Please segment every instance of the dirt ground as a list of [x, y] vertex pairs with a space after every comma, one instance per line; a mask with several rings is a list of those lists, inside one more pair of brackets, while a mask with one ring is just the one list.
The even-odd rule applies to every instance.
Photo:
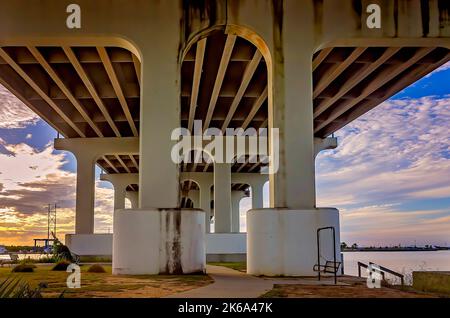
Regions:
[[[190, 275], [182, 276], [166, 275], [112, 276], [110, 265], [104, 265], [105, 273], [87, 273], [88, 265], [81, 266], [81, 289], [69, 289], [66, 285], [66, 280], [69, 274], [64, 271], [52, 271], [53, 265], [38, 265], [34, 273], [11, 273], [11, 267], [0, 267], [0, 281], [12, 276], [19, 278], [28, 283], [34, 288], [40, 283], [45, 283], [48, 287], [42, 290], [43, 297], [54, 297], [75, 298], [145, 298], [164, 297], [210, 284], [214, 281], [207, 275]], [[426, 298], [439, 297], [439, 295], [415, 291], [409, 287], [405, 288], [384, 286], [380, 289], [369, 289], [364, 279], [350, 276], [339, 277], [339, 281], [348, 285], [345, 286], [316, 285], [315, 278], [304, 278], [301, 285], [283, 284], [283, 279], [290, 280], [292, 278], [277, 278], [278, 284], [262, 297], [312, 298]], [[230, 267], [240, 270], [245, 270], [238, 264], [226, 264]], [[315, 282], [309, 285], [308, 279]]]
[[420, 292], [415, 291], [407, 287], [402, 289], [400, 286], [391, 287], [387, 286], [383, 286], [379, 289], [371, 289], [366, 286], [366, 280], [355, 277], [345, 276], [339, 278], [339, 282], [348, 284], [348, 286], [332, 286], [308, 285], [304, 284], [300, 285], [287, 285], [279, 284], [274, 286], [274, 289], [262, 296], [265, 298], [347, 298], [436, 298], [438, 295]]
[[204, 286], [214, 281], [207, 275], [188, 275], [184, 276], [168, 275], [122, 276], [113, 276], [111, 272], [111, 266], [103, 265], [107, 273], [88, 273], [89, 264], [81, 267], [81, 289], [69, 289], [66, 285], [66, 280], [69, 274], [64, 271], [52, 271], [53, 265], [38, 265], [33, 273], [11, 273], [11, 268], [7, 267], [0, 268], [0, 281], [9, 277], [16, 277], [28, 283], [34, 288], [40, 283], [44, 283], [48, 286], [42, 290], [43, 297], [60, 297], [62, 293], [64, 298], [90, 298], [94, 297], [105, 298], [143, 298], [162, 297]]

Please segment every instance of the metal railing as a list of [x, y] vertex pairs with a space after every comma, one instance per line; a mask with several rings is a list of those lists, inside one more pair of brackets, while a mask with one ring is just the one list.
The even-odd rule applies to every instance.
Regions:
[[[331, 226], [327, 227], [325, 227], [317, 229], [317, 252], [318, 260], [317, 258], [318, 272], [318, 279], [320, 282], [321, 278], [321, 274], [320, 269], [321, 265], [320, 260], [320, 232], [324, 230], [332, 230], [333, 238], [333, 265], [335, 268], [337, 263], [336, 258], [336, 243], [335, 228]], [[337, 284], [337, 270], [334, 270], [334, 283]]]
[[358, 277], [362, 277], [361, 267], [368, 269], [370, 264], [376, 266], [381, 271], [380, 273], [382, 277], [383, 280], [385, 280], [385, 274], [387, 273], [400, 278], [401, 284], [403, 287], [404, 283], [404, 275], [394, 271], [390, 269], [380, 265], [376, 264], [372, 262], [369, 262], [369, 265], [361, 262], [358, 262]]

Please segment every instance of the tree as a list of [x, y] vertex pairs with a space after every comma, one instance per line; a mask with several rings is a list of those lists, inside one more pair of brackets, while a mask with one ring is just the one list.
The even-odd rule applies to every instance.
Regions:
[[350, 247], [353, 249], [357, 249], [358, 248], [358, 244], [356, 243], [355, 243]]

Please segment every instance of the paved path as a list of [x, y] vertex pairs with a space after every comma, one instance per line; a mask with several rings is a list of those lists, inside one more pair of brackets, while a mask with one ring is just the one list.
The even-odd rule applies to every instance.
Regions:
[[317, 285], [326, 285], [333, 283], [329, 281], [324, 281], [320, 282], [309, 279], [288, 279], [266, 278], [261, 278], [245, 274], [245, 273], [221, 266], [217, 266], [207, 265], [207, 273], [215, 282], [206, 286], [169, 296], [169, 298], [256, 298], [273, 289], [273, 284], [294, 284]]

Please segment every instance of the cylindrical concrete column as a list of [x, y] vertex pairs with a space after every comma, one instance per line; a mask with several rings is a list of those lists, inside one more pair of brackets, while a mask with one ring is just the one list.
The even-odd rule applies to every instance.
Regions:
[[[312, 71], [312, 53], [314, 49], [314, 23], [303, 23], [302, 33], [298, 34], [298, 21], [312, 21], [311, 11], [305, 10], [303, 2], [299, 1], [284, 1], [283, 25], [276, 30], [275, 38], [280, 40], [279, 47], [273, 51], [272, 68], [269, 72], [272, 76], [272, 84], [269, 79], [269, 128], [279, 129], [278, 135], [273, 131], [269, 131], [271, 155], [278, 156], [279, 167], [275, 167], [275, 174], [270, 175], [270, 206], [294, 209], [311, 209], [315, 207], [314, 131], [313, 125], [314, 121], [312, 99], [313, 86]], [[279, 135], [278, 141], [279, 149], [276, 149], [277, 141], [275, 137]]]
[[204, 219], [203, 211], [192, 209], [181, 210], [177, 209], [171, 210], [167, 209], [139, 210], [127, 209], [129, 210], [115, 210], [114, 216], [113, 255], [112, 268], [113, 274], [138, 275], [165, 274], [178, 274], [204, 273], [206, 264]]
[[114, 184], [114, 210], [124, 209], [125, 207], [126, 187], [119, 184]]
[[[158, 11], [150, 15], [154, 21], [165, 25], [165, 27], [149, 36], [148, 45], [141, 46], [142, 64], [141, 96], [140, 119], [140, 153], [139, 172], [140, 208], [175, 208], [179, 206], [179, 172], [177, 163], [172, 160], [171, 153], [173, 147], [177, 141], [171, 140], [172, 132], [180, 126], [180, 91], [179, 78], [180, 74], [179, 61], [179, 43], [181, 11], [179, 7], [169, 2], [159, 6]], [[161, 16], [161, 12], [172, 12], [171, 15]]]
[[94, 158], [87, 154], [79, 153], [75, 153], [77, 164], [76, 200], [75, 232], [77, 234], [94, 234], [94, 211], [95, 189], [95, 177]]
[[210, 184], [206, 183], [201, 183], [199, 184], [200, 190], [200, 209], [202, 209], [205, 213], [205, 229], [206, 233], [210, 233], [211, 217], [211, 188]]
[[126, 193], [126, 197], [130, 200], [132, 209], [138, 209], [138, 202], [139, 192], [133, 191], [127, 191]]
[[252, 209], [259, 209], [263, 208], [263, 188], [264, 184], [257, 183], [253, 183], [251, 186], [252, 204]]
[[241, 191], [232, 191], [231, 194], [232, 215], [232, 229], [231, 229], [233, 233], [239, 233], [240, 231], [240, 203], [241, 199], [245, 196], [243, 192]]
[[[331, 208], [326, 209], [297, 210], [285, 209], [268, 209], [250, 210], [247, 214], [247, 273], [253, 275], [276, 276], [280, 275], [291, 276], [312, 276], [318, 274], [312, 270], [318, 258], [317, 241], [317, 228], [333, 226], [336, 230], [335, 242], [336, 260], [340, 262], [340, 245], [339, 214], [338, 210]], [[333, 238], [330, 231], [326, 231], [321, 235], [320, 254], [321, 258], [329, 261], [334, 259]]]
[[193, 202], [193, 208], [200, 208], [200, 202], [199, 196], [200, 198], [199, 191], [197, 190], [190, 190], [188, 194], [189, 199]]
[[227, 163], [214, 163], [214, 202], [215, 224], [215, 233], [230, 233], [231, 231], [231, 164]]

